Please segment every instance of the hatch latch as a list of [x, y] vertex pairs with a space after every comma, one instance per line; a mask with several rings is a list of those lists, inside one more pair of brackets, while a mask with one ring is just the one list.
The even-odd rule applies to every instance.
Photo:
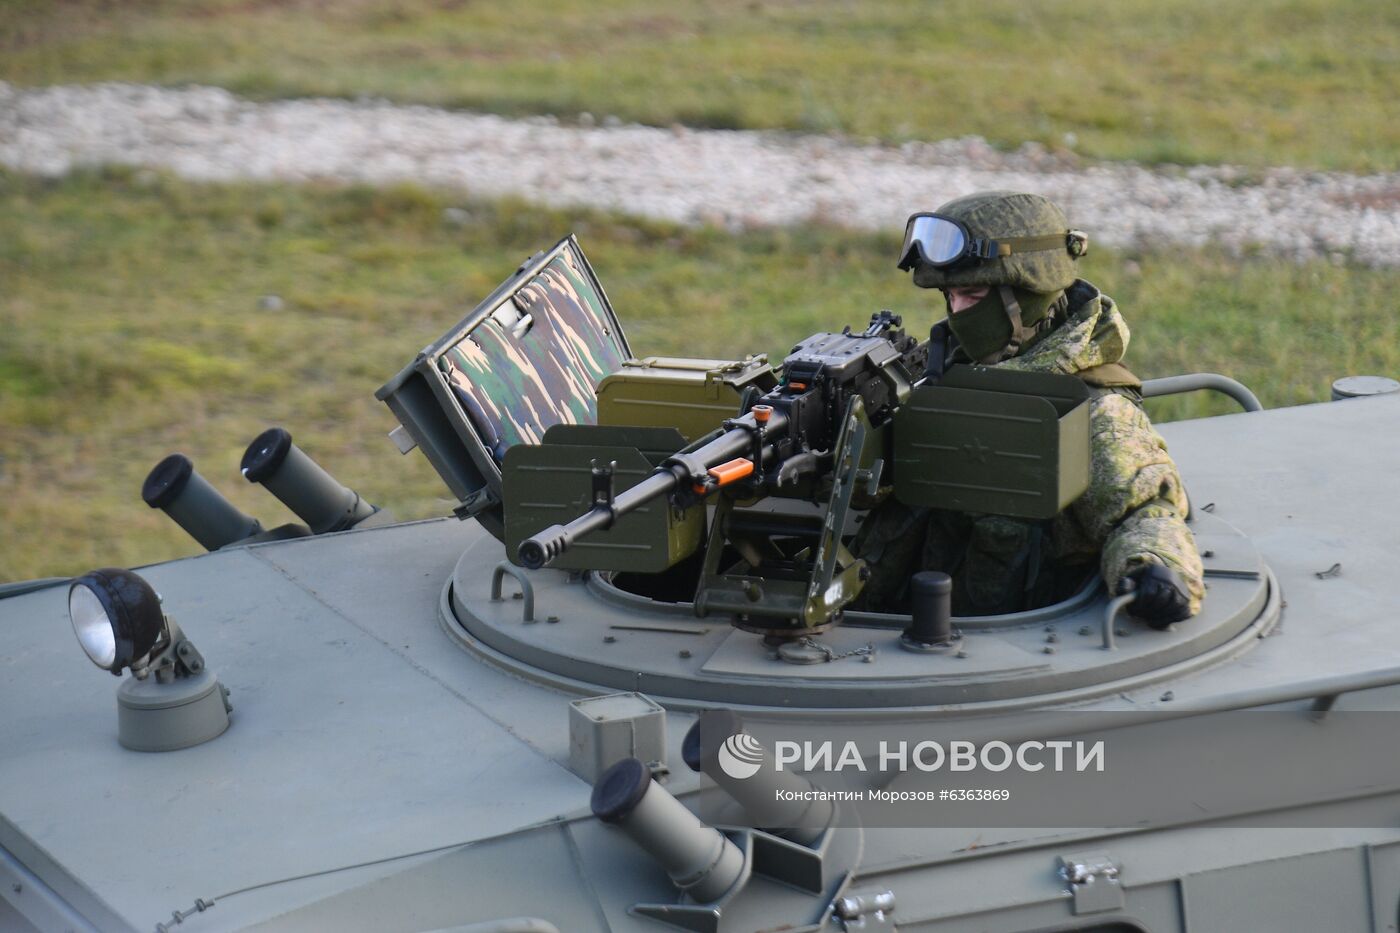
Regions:
[[1073, 911], [1075, 915], [1082, 915], [1120, 909], [1126, 904], [1120, 877], [1120, 865], [1109, 856], [1104, 854], [1060, 856], [1058, 872], [1070, 887], [1064, 892], [1073, 897]]

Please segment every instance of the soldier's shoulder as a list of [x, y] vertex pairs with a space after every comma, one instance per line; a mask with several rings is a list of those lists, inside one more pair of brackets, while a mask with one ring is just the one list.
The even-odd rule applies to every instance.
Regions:
[[1125, 364], [1114, 361], [1080, 370], [1074, 374], [1097, 392], [1108, 392], [1141, 398], [1142, 381]]
[[1089, 409], [1091, 433], [1095, 435], [1152, 430], [1151, 422], [1143, 408], [1141, 393], [1129, 386], [1095, 388], [1091, 391]]

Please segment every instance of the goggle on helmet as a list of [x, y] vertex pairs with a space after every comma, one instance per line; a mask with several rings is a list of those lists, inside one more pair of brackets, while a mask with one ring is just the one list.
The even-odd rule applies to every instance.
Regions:
[[952, 266], [963, 262], [984, 260], [1028, 252], [1063, 249], [1076, 258], [1087, 253], [1088, 237], [1084, 232], [1072, 229], [1053, 234], [988, 238], [973, 238], [963, 222], [934, 213], [920, 212], [908, 218], [898, 268], [905, 271], [912, 269], [919, 262], [937, 268]]

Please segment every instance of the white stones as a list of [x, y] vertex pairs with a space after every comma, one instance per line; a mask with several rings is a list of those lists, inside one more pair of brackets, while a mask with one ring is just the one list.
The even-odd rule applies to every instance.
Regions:
[[1248, 170], [1230, 166], [1150, 169], [1127, 163], [1089, 163], [1070, 153], [1030, 144], [1006, 154], [975, 137], [889, 146], [863, 145], [825, 136], [645, 127], [581, 115], [573, 127], [546, 116], [516, 120], [379, 101], [297, 100], [252, 104], [217, 88], [170, 89], [108, 83], [25, 90], [0, 84], [0, 164], [31, 173], [58, 175], [84, 165], [117, 163], [159, 168], [199, 180], [302, 180], [320, 178], [376, 183], [406, 180], [467, 190], [478, 196], [518, 195], [545, 204], [600, 207], [685, 223], [721, 221], [725, 226], [786, 225], [817, 217], [825, 222], [898, 233], [907, 214], [975, 190], [1002, 188], [1036, 191], [1061, 202], [1075, 225], [1090, 232], [1094, 244], [1125, 247], [1213, 243], [1231, 255], [1257, 250], [1293, 259], [1342, 257], [1373, 265], [1400, 265], [1400, 173], [1365, 176], [1281, 168]]
[[442, 212], [442, 217], [443, 221], [447, 226], [460, 228], [470, 226], [473, 222], [474, 218], [468, 210], [458, 207], [445, 207]]

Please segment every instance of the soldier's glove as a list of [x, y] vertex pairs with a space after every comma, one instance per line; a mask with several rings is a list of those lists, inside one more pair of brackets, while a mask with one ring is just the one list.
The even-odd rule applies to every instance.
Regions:
[[1160, 630], [1175, 622], [1182, 621], [1190, 617], [1190, 601], [1186, 585], [1174, 571], [1160, 564], [1146, 563], [1131, 571], [1124, 581], [1131, 580], [1136, 597], [1127, 607], [1131, 614], [1146, 621], [1152, 628]]

